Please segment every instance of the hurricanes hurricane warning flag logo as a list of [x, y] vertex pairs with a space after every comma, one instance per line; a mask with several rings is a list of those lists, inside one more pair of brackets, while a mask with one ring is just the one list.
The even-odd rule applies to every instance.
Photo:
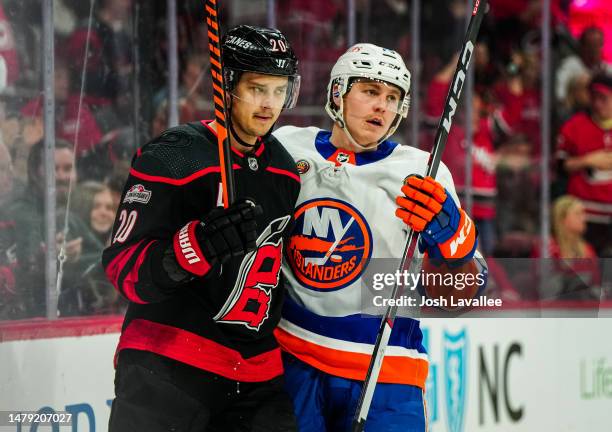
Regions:
[[335, 290], [347, 286], [358, 278], [366, 267], [371, 255], [372, 247], [372, 238], [370, 229], [364, 217], [351, 205], [342, 201], [328, 198], [311, 200], [301, 204], [297, 209], [295, 215], [295, 225], [288, 249], [289, 262], [295, 275], [306, 287], [316, 290]]

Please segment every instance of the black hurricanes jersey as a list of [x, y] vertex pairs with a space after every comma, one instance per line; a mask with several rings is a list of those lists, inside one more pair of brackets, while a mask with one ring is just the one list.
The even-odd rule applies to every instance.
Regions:
[[239, 381], [265, 381], [282, 373], [279, 351], [272, 333], [279, 320], [284, 293], [282, 275], [280, 271], [284, 244], [291, 227], [293, 211], [300, 189], [299, 178], [293, 160], [276, 139], [270, 136], [263, 140], [255, 153], [248, 155], [232, 152], [237, 197], [251, 199], [262, 206], [264, 211], [258, 218], [258, 249], [244, 256], [212, 269], [205, 277], [179, 283], [164, 271], [162, 261], [175, 233], [188, 222], [201, 219], [215, 207], [221, 205], [220, 174], [217, 137], [205, 121], [172, 128], [140, 149], [134, 158], [115, 221], [111, 246], [104, 251], [103, 262], [107, 275], [115, 286], [130, 302], [126, 315], [118, 350], [129, 348], [150, 351]]

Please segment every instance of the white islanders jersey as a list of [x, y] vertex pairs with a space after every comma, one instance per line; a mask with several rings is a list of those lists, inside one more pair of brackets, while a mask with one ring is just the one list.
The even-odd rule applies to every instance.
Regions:
[[[332, 375], [361, 380], [365, 378], [381, 318], [363, 314], [362, 279], [364, 271], [371, 259], [391, 258], [399, 260], [403, 253], [406, 240], [406, 226], [395, 214], [395, 198], [400, 194], [404, 179], [411, 174], [425, 175], [429, 153], [387, 140], [372, 152], [354, 153], [336, 148], [329, 141], [331, 133], [314, 127], [302, 128], [287, 126], [274, 131], [274, 135], [295, 159], [301, 178], [301, 191], [296, 205], [295, 224], [287, 249], [283, 270], [289, 294], [283, 310], [283, 317], [275, 333], [282, 348], [306, 363]], [[428, 366], [427, 354], [422, 344], [422, 335], [418, 320], [397, 316], [378, 382], [415, 385], [424, 389]], [[441, 164], [436, 178], [449, 192], [459, 206], [451, 175], [447, 167]]]

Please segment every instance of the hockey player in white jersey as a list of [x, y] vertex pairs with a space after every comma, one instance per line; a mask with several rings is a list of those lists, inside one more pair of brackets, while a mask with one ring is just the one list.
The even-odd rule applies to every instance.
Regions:
[[[409, 110], [410, 74], [399, 53], [370, 44], [356, 44], [340, 57], [331, 72], [326, 107], [334, 122], [332, 132], [312, 127], [300, 128], [287, 126], [273, 132], [296, 161], [302, 184], [295, 215], [296, 223], [287, 250], [287, 259], [284, 266], [289, 292], [280, 324], [275, 333], [284, 353], [286, 387], [292, 396], [301, 432], [340, 432], [349, 430], [376, 338], [380, 317], [363, 315], [362, 278], [371, 259], [401, 257], [406, 239], [406, 224], [421, 233], [419, 249], [429, 258], [428, 268], [443, 272], [483, 272], [481, 265], [473, 259], [477, 244], [476, 229], [467, 214], [461, 210], [449, 169], [442, 163], [436, 180], [423, 177], [430, 154], [414, 148], [400, 145], [389, 139]], [[428, 371], [428, 361], [418, 320], [399, 316], [395, 323], [366, 424], [366, 431], [426, 431], [426, 413], [423, 395]], [[424, 286], [429, 295], [437, 288]]]

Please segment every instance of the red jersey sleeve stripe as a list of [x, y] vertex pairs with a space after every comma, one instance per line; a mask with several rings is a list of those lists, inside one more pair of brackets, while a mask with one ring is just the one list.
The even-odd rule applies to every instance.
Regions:
[[136, 285], [138, 281], [138, 273], [141, 266], [146, 256], [147, 251], [152, 244], [156, 242], [153, 240], [148, 243], [142, 250], [139, 254], [137, 258], [135, 263], [129, 272], [123, 280], [122, 285], [122, 290], [125, 295], [130, 301], [141, 304], [145, 304], [146, 302], [140, 298], [136, 292]]
[[115, 256], [105, 268], [105, 272], [108, 278], [114, 286], [118, 289], [118, 279], [120, 274], [128, 260], [129, 260], [134, 252], [138, 247], [144, 240], [141, 241], [123, 250]]
[[[145, 240], [141, 240], [141, 241], [121, 251], [108, 265], [105, 270], [107, 276], [113, 285], [123, 296], [128, 297], [122, 290], [122, 284], [119, 283], [119, 279], [120, 275], [135, 252]], [[138, 301], [142, 303], [142, 300], [138, 299], [141, 301]]]
[[299, 183], [301, 182], [299, 176], [289, 171], [280, 169], [278, 168], [271, 167], [267, 167], [266, 170], [275, 174], [283, 175], [287, 176], [291, 178]]

